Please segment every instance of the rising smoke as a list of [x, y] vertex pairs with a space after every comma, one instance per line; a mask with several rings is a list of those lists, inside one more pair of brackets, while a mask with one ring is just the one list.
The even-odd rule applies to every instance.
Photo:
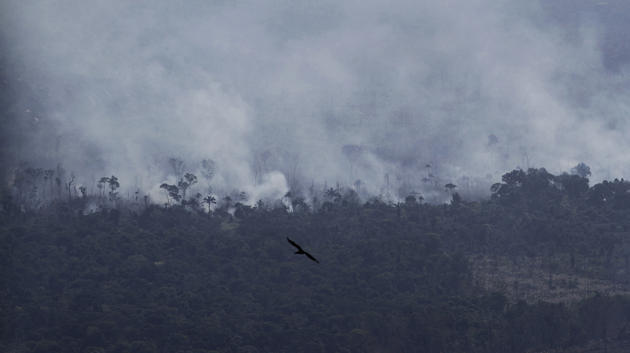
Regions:
[[12, 143], [9, 160], [49, 166], [61, 163], [85, 185], [94, 185], [100, 176], [115, 174], [124, 187], [141, 188], [158, 197], [160, 183], [177, 181], [178, 176], [167, 160], [175, 158], [183, 162], [186, 170], [202, 176], [204, 160], [213, 160], [216, 167], [210, 181], [200, 177], [199, 188], [211, 186], [216, 191], [246, 190], [251, 199], [283, 196], [289, 189], [304, 190], [313, 185], [350, 185], [364, 194], [391, 194], [394, 199], [412, 191], [428, 194], [436, 185], [454, 181], [464, 193], [484, 192], [507, 171], [516, 167], [544, 167], [553, 172], [567, 171], [581, 160], [591, 166], [594, 180], [628, 175], [630, 163], [627, 114], [628, 75], [625, 64], [630, 52], [616, 44], [629, 37], [621, 14], [630, 12], [624, 2], [483, 0], [413, 1], [380, 2], [376, 1], [25, 1], [9, 0], [0, 5], [4, 69], [18, 94], [10, 109], [19, 117], [19, 127], [6, 127], [4, 134]]

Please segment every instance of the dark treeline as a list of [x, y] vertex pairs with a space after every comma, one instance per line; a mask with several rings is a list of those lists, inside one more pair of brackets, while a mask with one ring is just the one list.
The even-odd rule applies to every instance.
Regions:
[[[77, 177], [73, 171], [66, 170], [61, 162], [49, 168], [35, 167], [24, 161], [5, 171], [7, 187], [0, 189], [0, 192], [11, 199], [11, 204], [23, 212], [40, 212], [53, 203], [71, 203], [73, 208], [77, 211], [82, 205], [84, 214], [114, 208], [123, 208], [136, 211], [155, 203], [164, 206], [183, 206], [190, 210], [212, 212], [218, 207], [229, 209], [238, 204], [247, 204], [258, 203], [245, 191], [234, 189], [217, 190], [213, 186], [218, 167], [212, 159], [206, 158], [189, 165], [180, 158], [171, 157], [162, 161], [163, 172], [162, 179], [172, 181], [159, 184], [159, 193], [152, 189], [153, 194], [139, 186], [136, 178], [135, 182], [120, 179], [114, 175], [86, 178], [85, 173], [79, 173], [82, 177]], [[332, 188], [326, 182], [316, 185], [314, 181], [307, 187], [293, 177], [289, 183], [290, 191], [283, 198], [271, 200], [263, 196], [264, 200], [274, 204], [283, 203], [290, 208], [294, 207], [316, 209], [327, 207], [342, 199], [353, 202], [377, 199], [387, 203], [403, 199], [408, 196], [420, 202], [442, 203], [450, 199], [451, 195], [455, 192], [470, 196], [480, 195], [480, 185], [467, 176], [460, 178], [462, 185], [458, 187], [433, 169], [432, 164], [426, 164], [424, 172], [418, 174], [418, 183], [412, 183], [408, 180], [395, 184], [390, 182], [390, 175], [385, 173], [383, 184], [378, 187], [378, 193], [370, 192], [361, 179], [356, 179], [351, 185], [341, 186], [338, 181]], [[256, 173], [256, 182], [248, 188], [261, 186], [262, 175], [270, 169], [257, 166]], [[416, 189], [421, 189], [426, 193], [427, 199], [420, 193]], [[283, 189], [282, 185], [273, 188]]]
[[[472, 264], [477, 257], [546, 258], [550, 288], [556, 274], [607, 281], [619, 287], [627, 286], [630, 272], [630, 183], [623, 180], [606, 181], [589, 187], [587, 166], [579, 165], [571, 174], [553, 175], [542, 169], [514, 170], [493, 186], [490, 200], [468, 201], [460, 197], [454, 184], [444, 187], [453, 195], [450, 204], [428, 204], [412, 194], [400, 203], [387, 203], [375, 197], [364, 203], [350, 190], [335, 188], [327, 190], [315, 204], [287, 195], [288, 203], [246, 205], [237, 199], [223, 200], [211, 212], [195, 203], [176, 185], [180, 199], [159, 206], [131, 196], [123, 203], [117, 192], [121, 182], [114, 176], [104, 177], [97, 195], [73, 193], [73, 185], [46, 181], [51, 186], [37, 189], [33, 198], [25, 191], [4, 191], [0, 218], [1, 304], [0, 351], [12, 352], [510, 352], [560, 351], [565, 352], [624, 352], [630, 344], [630, 296], [594, 291], [578, 299], [564, 301], [520, 300], [508, 291], [490, 291], [478, 281]], [[294, 249], [286, 240], [287, 235], [313, 254], [321, 264], [293, 254]], [[61, 192], [70, 193], [66, 200], [58, 195], [33, 208], [32, 200]], [[92, 212], [85, 212], [89, 199], [108, 204]], [[194, 184], [192, 176], [180, 180]]]

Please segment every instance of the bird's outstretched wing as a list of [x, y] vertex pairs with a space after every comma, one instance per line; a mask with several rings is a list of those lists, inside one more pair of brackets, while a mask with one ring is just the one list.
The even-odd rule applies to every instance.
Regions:
[[292, 245], [298, 249], [298, 251], [303, 251], [303, 249], [296, 243], [289, 238], [287, 236], [287, 241]]
[[307, 252], [305, 252], [305, 255], [310, 259], [316, 262], [317, 263], [319, 263], [319, 261], [310, 254]]

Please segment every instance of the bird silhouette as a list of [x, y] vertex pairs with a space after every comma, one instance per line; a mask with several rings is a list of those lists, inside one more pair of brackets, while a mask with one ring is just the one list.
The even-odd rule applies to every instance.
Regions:
[[307, 256], [308, 258], [317, 263], [319, 263], [319, 261], [314, 257], [310, 254], [302, 249], [301, 246], [296, 243], [289, 238], [287, 236], [287, 241], [292, 245], [297, 248], [297, 252], [296, 250], [295, 254], [303, 254]]

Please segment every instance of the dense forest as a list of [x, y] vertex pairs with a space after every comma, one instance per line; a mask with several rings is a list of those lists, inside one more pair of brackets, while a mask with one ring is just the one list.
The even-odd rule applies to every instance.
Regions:
[[[492, 186], [490, 199], [474, 201], [462, 199], [453, 183], [443, 187], [452, 200], [447, 204], [428, 204], [418, 195], [410, 195], [400, 203], [373, 197], [364, 202], [353, 189], [338, 187], [321, 191], [319, 199], [308, 201], [288, 194], [282, 203], [248, 205], [236, 196], [185, 195], [197, 176], [184, 174], [179, 184], [162, 186], [170, 201], [160, 206], [139, 195], [118, 196], [121, 181], [114, 176], [101, 178], [96, 194], [74, 189], [69, 175], [63, 183], [45, 170], [23, 168], [10, 189], [3, 190], [0, 217], [0, 319], [0, 352], [489, 352], [627, 352], [630, 345], [630, 183], [621, 179], [589, 186], [589, 168], [581, 163], [570, 174], [552, 175], [544, 169], [513, 170]], [[286, 238], [294, 240], [320, 260], [320, 265], [296, 254]]]

